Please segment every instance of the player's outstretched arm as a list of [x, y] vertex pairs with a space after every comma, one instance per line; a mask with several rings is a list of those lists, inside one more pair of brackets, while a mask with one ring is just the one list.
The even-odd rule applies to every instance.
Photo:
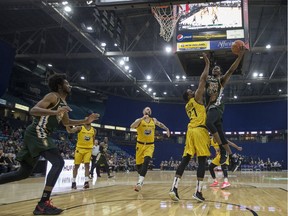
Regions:
[[80, 131], [81, 130], [81, 126], [77, 126], [72, 128], [70, 126], [66, 126], [66, 131], [69, 133], [75, 133]]
[[205, 67], [200, 77], [199, 84], [197, 89], [195, 93], [195, 99], [198, 103], [203, 104], [203, 95], [205, 91], [205, 87], [207, 78], [209, 73], [210, 63], [209, 59], [208, 58], [206, 53], [203, 53], [203, 58], [205, 62]]
[[96, 120], [98, 120], [100, 116], [101, 115], [97, 113], [93, 113], [91, 114], [87, 117], [85, 119], [79, 120], [70, 119], [68, 115], [68, 113], [64, 113], [64, 115], [62, 119], [62, 122], [64, 126], [71, 126], [78, 125], [89, 124]]
[[169, 128], [164, 125], [163, 123], [159, 121], [155, 118], [153, 118], [156, 125], [161, 128], [163, 129], [167, 132], [167, 136], [170, 137], [170, 132]]
[[240, 147], [236, 144], [228, 140], [228, 144], [233, 147], [239, 151], [242, 151], [242, 147]]
[[240, 49], [240, 51], [237, 58], [233, 63], [228, 70], [223, 76], [221, 79], [221, 83], [223, 87], [224, 87], [229, 80], [234, 71], [237, 69], [244, 55], [245, 51], [246, 48], [243, 45]]

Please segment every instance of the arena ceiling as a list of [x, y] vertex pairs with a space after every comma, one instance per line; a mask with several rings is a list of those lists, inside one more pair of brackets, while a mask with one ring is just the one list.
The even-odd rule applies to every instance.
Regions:
[[[17, 91], [27, 95], [42, 92], [44, 93], [45, 80], [51, 71], [66, 73], [71, 84], [75, 87], [75, 91], [96, 100], [104, 100], [108, 94], [117, 95], [140, 100], [166, 102], [182, 102], [182, 93], [187, 87], [196, 88], [200, 76], [188, 76], [183, 65], [175, 54], [165, 52], [165, 47], [172, 44], [173, 39], [168, 43], [159, 36], [159, 25], [151, 12], [151, 2], [140, 4], [121, 5], [116, 7], [107, 6], [103, 7], [96, 7], [94, 1], [74, 0], [69, 0], [68, 4], [71, 8], [72, 12], [65, 12], [63, 1], [49, 0], [0, 0], [0, 39], [10, 43], [16, 48], [16, 59], [11, 83]], [[287, 0], [249, 0], [249, 30], [251, 49], [246, 53], [241, 66], [229, 82], [224, 92], [226, 100], [230, 103], [279, 100], [287, 97]], [[121, 32], [122, 42], [116, 48], [114, 36], [109, 36], [109, 30], [96, 19], [98, 13], [103, 14], [104, 10], [112, 12], [121, 25]], [[202, 69], [205, 65], [199, 58], [201, 52], [190, 54], [191, 62], [195, 62], [195, 67]], [[231, 52], [227, 52], [225, 58], [235, 58]], [[119, 61], [123, 60], [129, 69], [119, 65]], [[253, 77], [254, 72], [262, 73], [261, 77]], [[161, 5], [168, 4], [174, 1], [162, 1]], [[146, 75], [151, 75], [151, 81], [146, 80]], [[105, 49], [101, 45], [102, 41], [106, 43]], [[267, 49], [266, 44], [271, 44], [271, 48]], [[207, 2], [202, 0], [189, 2]], [[94, 27], [88, 31], [87, 26]], [[152, 88], [151, 93], [146, 89]], [[185, 80], [180, 77], [186, 76]], [[81, 79], [82, 75], [86, 79]], [[144, 88], [145, 83], [148, 87]]]

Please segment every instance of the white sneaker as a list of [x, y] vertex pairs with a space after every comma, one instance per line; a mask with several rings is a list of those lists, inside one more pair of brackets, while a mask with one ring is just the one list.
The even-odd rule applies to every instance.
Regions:
[[139, 192], [142, 188], [143, 183], [137, 183], [134, 189], [135, 191]]

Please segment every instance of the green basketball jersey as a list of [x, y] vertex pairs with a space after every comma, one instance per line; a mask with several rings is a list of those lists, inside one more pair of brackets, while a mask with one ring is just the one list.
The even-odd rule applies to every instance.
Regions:
[[224, 88], [221, 84], [220, 79], [215, 78], [212, 76], [208, 76], [206, 83], [206, 93], [205, 97], [206, 101], [206, 109], [208, 110], [211, 108], [218, 108], [222, 113], [224, 110], [224, 105], [222, 101], [222, 95]]
[[[48, 133], [49, 134], [58, 128], [60, 123], [62, 119], [64, 114], [62, 113], [63, 114], [55, 115], [39, 116], [33, 117], [33, 121], [32, 126], [31, 124], [29, 128], [27, 128], [30, 132], [34, 133], [36, 132], [38, 138], [47, 138]], [[54, 106], [49, 109], [53, 110], [57, 110], [58, 108], [63, 106], [67, 106], [67, 104], [60, 98], [59, 97], [58, 101], [55, 106]]]

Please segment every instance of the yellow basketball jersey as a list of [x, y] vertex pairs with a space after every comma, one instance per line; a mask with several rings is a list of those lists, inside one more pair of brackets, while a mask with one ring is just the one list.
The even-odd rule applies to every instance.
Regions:
[[95, 132], [95, 131], [93, 127], [90, 128], [90, 130], [87, 130], [84, 125], [81, 128], [80, 132], [78, 133], [77, 146], [79, 148], [91, 148], [92, 150], [94, 143], [93, 144], [93, 139]]
[[147, 143], [154, 142], [155, 127], [155, 123], [153, 119], [151, 118], [148, 124], [145, 120], [142, 120], [137, 128], [137, 141], [144, 142], [149, 142]]
[[217, 151], [219, 148], [219, 146], [217, 142], [216, 143], [212, 137], [211, 139], [211, 146], [214, 147], [215, 150]]
[[190, 120], [188, 127], [197, 127], [201, 125], [204, 126], [206, 125], [206, 111], [205, 106], [196, 102], [194, 98], [191, 98], [188, 102], [185, 107], [186, 112]]

